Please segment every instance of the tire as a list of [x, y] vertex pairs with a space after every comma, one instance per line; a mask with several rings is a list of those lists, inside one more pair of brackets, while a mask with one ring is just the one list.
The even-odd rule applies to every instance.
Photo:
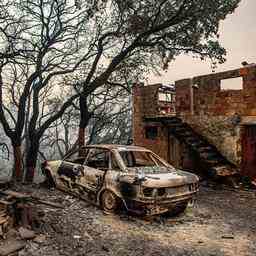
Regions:
[[183, 213], [184, 213], [184, 212], [186, 209], [188, 205], [188, 202], [183, 202], [179, 204], [178, 204], [172, 208], [170, 209], [169, 210], [166, 214], [167, 217], [174, 217], [179, 215]]
[[120, 204], [120, 200], [114, 193], [109, 190], [104, 190], [101, 195], [101, 207], [103, 210], [104, 211], [108, 213], [115, 213], [119, 208]]

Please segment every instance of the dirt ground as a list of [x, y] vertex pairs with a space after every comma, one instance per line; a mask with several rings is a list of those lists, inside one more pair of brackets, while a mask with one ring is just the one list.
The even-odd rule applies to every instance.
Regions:
[[201, 186], [197, 202], [193, 207], [189, 207], [184, 215], [173, 218], [158, 217], [152, 220], [143, 220], [136, 217], [129, 217], [125, 215], [107, 215], [97, 208], [84, 202], [55, 190], [40, 189], [36, 190], [35, 195], [65, 205], [65, 209], [57, 209], [41, 206], [45, 212], [45, 216], [42, 220], [41, 227], [37, 230], [38, 235], [34, 240], [28, 241], [26, 247], [17, 254], [21, 256], [48, 256], [67, 255], [78, 256], [89, 255], [98, 256], [102, 255], [121, 256], [151, 255], [194, 256], [200, 255], [205, 256], [213, 256], [232, 255], [237, 256], [256, 255], [256, 196], [254, 191], [231, 191], [227, 189], [216, 189]]

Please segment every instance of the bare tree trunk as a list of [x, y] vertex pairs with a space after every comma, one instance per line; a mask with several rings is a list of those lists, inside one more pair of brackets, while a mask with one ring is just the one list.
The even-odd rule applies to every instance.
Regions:
[[85, 127], [79, 127], [78, 140], [78, 144], [80, 150], [85, 144]]
[[26, 161], [26, 170], [25, 181], [32, 184], [36, 170], [38, 153], [39, 151], [39, 139], [37, 138], [33, 138], [30, 142], [30, 146], [28, 150], [27, 148]]
[[23, 178], [23, 171], [22, 160], [21, 145], [19, 144], [15, 144], [13, 145], [14, 161], [14, 169], [12, 175], [12, 180], [15, 181], [21, 182]]
[[79, 99], [80, 111], [80, 120], [78, 136], [78, 144], [80, 151], [85, 144], [85, 130], [89, 122], [92, 115], [92, 113], [88, 111], [87, 97], [82, 96], [81, 95]]

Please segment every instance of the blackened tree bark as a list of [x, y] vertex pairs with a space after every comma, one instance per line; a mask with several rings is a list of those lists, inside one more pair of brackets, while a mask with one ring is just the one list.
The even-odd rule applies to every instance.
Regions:
[[[58, 81], [68, 74], [75, 72], [82, 62], [93, 55], [80, 44], [81, 38], [85, 35], [81, 32], [84, 28], [83, 24], [88, 18], [88, 10], [90, 4], [85, 3], [85, 8], [80, 10], [73, 2], [68, 2], [59, 0], [53, 1], [43, 1], [39, 0], [31, 1], [21, 1], [17, 5], [15, 0], [10, 0], [7, 5], [0, 5], [0, 31], [1, 41], [3, 46], [0, 50], [1, 80], [4, 76], [5, 90], [12, 102], [7, 101], [3, 102], [3, 81], [1, 81], [0, 87], [0, 121], [6, 134], [12, 142], [15, 161], [15, 169], [13, 175], [13, 179], [21, 180], [23, 176], [21, 147], [23, 139], [27, 137], [29, 140], [26, 157], [26, 165], [28, 172], [25, 176], [27, 181], [32, 181], [36, 165], [36, 161], [41, 137], [54, 121], [61, 117], [65, 110], [72, 105], [72, 101], [79, 96], [70, 89], [70, 93], [67, 98], [63, 98], [63, 105], [59, 104], [59, 108], [47, 114], [42, 112], [42, 92], [51, 83]], [[29, 122], [28, 130], [24, 131], [25, 121]], [[30, 107], [28, 100], [32, 96], [32, 106]], [[30, 109], [29, 116], [26, 117], [26, 111]], [[94, 40], [88, 40], [88, 43], [94, 43]], [[5, 106], [12, 105], [9, 109]], [[28, 135], [23, 133], [28, 131]]]
[[33, 181], [34, 176], [36, 169], [37, 164], [37, 160], [40, 144], [40, 140], [47, 129], [57, 120], [61, 117], [64, 113], [73, 103], [79, 96], [79, 94], [76, 94], [71, 97], [62, 105], [58, 111], [52, 115], [44, 122], [38, 127], [36, 126], [39, 112], [38, 114], [37, 108], [38, 106], [38, 95], [36, 91], [34, 91], [33, 98], [33, 102], [34, 108], [32, 117], [30, 121], [29, 128], [29, 133], [30, 145], [27, 154], [26, 161], [26, 165], [27, 171], [25, 177], [25, 181], [29, 183]]
[[36, 171], [37, 159], [38, 158], [39, 146], [40, 139], [37, 136], [37, 134], [33, 134], [32, 137], [29, 138], [30, 142], [29, 148], [28, 148], [26, 156], [26, 165], [27, 169], [25, 177], [25, 181], [31, 183], [29, 182], [33, 182], [34, 175]]
[[82, 151], [81, 149], [85, 144], [85, 131], [93, 114], [93, 113], [89, 111], [88, 106], [87, 97], [83, 95], [82, 94], [79, 98], [80, 119], [79, 127], [78, 140], [78, 144], [80, 151], [80, 155]]
[[14, 158], [14, 164], [13, 168], [14, 168], [12, 175], [12, 180], [15, 181], [19, 182], [22, 181], [24, 172], [23, 173], [22, 158], [21, 143], [20, 143], [17, 141], [16, 141], [12, 143]]
[[[39, 118], [40, 99], [42, 90], [49, 85], [50, 81], [57, 82], [58, 78], [75, 72], [83, 64], [84, 74], [82, 85], [82, 91], [76, 92], [75, 98], [79, 97], [81, 92], [80, 104], [81, 108], [79, 131], [79, 143], [83, 146], [86, 125], [90, 116], [86, 104], [86, 98], [108, 82], [113, 86], [125, 76], [135, 80], [142, 77], [138, 74], [153, 68], [160, 70], [160, 66], [165, 66], [178, 55], [190, 53], [201, 58], [209, 58], [213, 61], [224, 62], [225, 50], [218, 42], [218, 32], [220, 21], [235, 10], [240, 0], [221, 0], [217, 1], [205, 0], [162, 0], [122, 1], [118, 0], [104, 1], [84, 1], [78, 6], [71, 1], [56, 0], [52, 1], [40, 0], [22, 1], [9, 0], [7, 5], [0, 5], [0, 33], [4, 46], [0, 50], [0, 60], [1, 64], [7, 61], [11, 65], [4, 71], [10, 76], [6, 81], [12, 79], [15, 86], [10, 90], [6, 90], [6, 94], [15, 92], [17, 102], [14, 115], [5, 108], [2, 99], [2, 81], [0, 91], [0, 120], [7, 136], [11, 139], [16, 157], [16, 165], [18, 169], [21, 163], [18, 159], [20, 154], [21, 138], [24, 132], [25, 115], [29, 96], [33, 92], [33, 106], [31, 110], [30, 127], [28, 136], [31, 140], [27, 161], [27, 166], [31, 171], [26, 176], [31, 182], [36, 163], [34, 151], [38, 151], [40, 139], [44, 133], [64, 112], [72, 103], [69, 98], [61, 99], [65, 102], [61, 108], [43, 118]], [[14, 126], [9, 124], [10, 115], [14, 122]], [[15, 72], [10, 74], [10, 69], [14, 66]], [[18, 175], [22, 176], [18, 170]]]
[[13, 181], [21, 181], [23, 177], [22, 157], [21, 146], [21, 138], [20, 127], [16, 122], [16, 129], [12, 130], [10, 126], [6, 117], [5, 111], [9, 112], [8, 108], [5, 107], [3, 100], [3, 87], [2, 70], [4, 66], [4, 64], [3, 63], [0, 67], [0, 121], [6, 134], [10, 139], [12, 144], [14, 159], [14, 163], [12, 177]]

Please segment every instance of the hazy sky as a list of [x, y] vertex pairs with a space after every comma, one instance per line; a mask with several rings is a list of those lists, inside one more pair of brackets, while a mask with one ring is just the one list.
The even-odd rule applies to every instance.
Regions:
[[[234, 13], [230, 15], [221, 23], [220, 36], [220, 41], [227, 51], [227, 61], [223, 64], [218, 66], [217, 72], [233, 69], [241, 67], [241, 62], [245, 60], [249, 63], [256, 62], [256, 0], [242, 0], [239, 6]], [[205, 61], [204, 62], [194, 59], [190, 56], [179, 56], [175, 61], [170, 64], [167, 72], [164, 72], [162, 76], [153, 76], [149, 78], [149, 83], [171, 83], [176, 80], [187, 78], [199, 75], [211, 73], [210, 63]]]

